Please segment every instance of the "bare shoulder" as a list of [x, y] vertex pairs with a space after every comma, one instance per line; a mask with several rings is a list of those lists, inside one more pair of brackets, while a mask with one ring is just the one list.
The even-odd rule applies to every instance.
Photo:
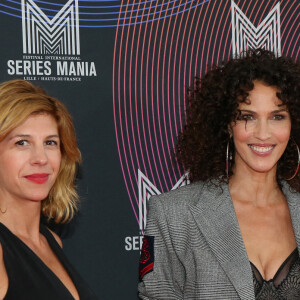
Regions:
[[1, 274], [3, 270], [3, 268], [5, 269], [3, 254], [3, 251], [1, 243], [0, 244], [0, 283], [1, 281]]
[[59, 236], [54, 232], [48, 228], [48, 229], [55, 239], [60, 246], [62, 249], [63, 247], [63, 245], [61, 240]]
[[8, 287], [8, 277], [5, 266], [3, 256], [3, 250], [0, 242], [0, 299], [2, 299], [5, 297]]

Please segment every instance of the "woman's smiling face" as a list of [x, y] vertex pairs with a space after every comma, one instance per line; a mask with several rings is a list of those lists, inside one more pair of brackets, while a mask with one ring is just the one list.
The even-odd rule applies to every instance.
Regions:
[[51, 115], [45, 114], [30, 115], [24, 122], [9, 133], [0, 143], [0, 199], [19, 199], [35, 201], [43, 201], [48, 195], [50, 190], [54, 184], [59, 171], [61, 161], [60, 140], [56, 121]]
[[255, 81], [253, 90], [250, 91], [246, 103], [239, 103], [239, 108], [240, 114], [237, 121], [231, 124], [231, 132], [233, 137], [235, 148], [235, 164], [234, 169], [239, 168], [245, 168], [251, 171], [262, 173], [272, 171], [276, 171], [276, 166], [278, 161], [284, 152], [290, 137], [291, 127], [291, 122], [289, 113], [285, 105], [281, 105], [282, 101], [278, 98], [276, 94], [279, 90], [273, 86], [268, 86], [262, 82]]

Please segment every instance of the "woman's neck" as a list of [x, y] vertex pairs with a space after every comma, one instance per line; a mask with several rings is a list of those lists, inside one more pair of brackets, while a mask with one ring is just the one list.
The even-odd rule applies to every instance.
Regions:
[[36, 240], [39, 239], [39, 228], [40, 224], [41, 204], [40, 200], [36, 202], [34, 201], [24, 200], [12, 201], [14, 200], [6, 201], [1, 201], [0, 197], [0, 204], [1, 208], [0, 215], [0, 222], [4, 224], [8, 229], [16, 235]]
[[285, 198], [281, 190], [278, 185], [276, 177], [276, 169], [263, 173], [256, 172], [252, 170], [243, 170], [236, 168], [233, 175], [229, 181], [229, 188], [231, 195], [233, 199], [238, 199], [241, 201], [251, 202], [254, 206], [259, 207], [264, 207], [273, 205], [278, 203], [278, 201], [285, 201]]

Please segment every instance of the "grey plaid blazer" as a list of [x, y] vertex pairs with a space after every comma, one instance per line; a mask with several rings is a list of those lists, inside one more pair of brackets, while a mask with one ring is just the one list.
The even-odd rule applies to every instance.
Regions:
[[[196, 299], [231, 300], [236, 299], [255, 300], [252, 272], [239, 227], [227, 185], [222, 185], [223, 193], [220, 189], [202, 182], [198, 182], [159, 196], [153, 196], [148, 202], [148, 210], [146, 235], [154, 236], [154, 270], [144, 276], [138, 287], [140, 299], [157, 299], [161, 300], [184, 299]], [[300, 250], [300, 194], [291, 192], [287, 184], [283, 182], [283, 191], [287, 198], [298, 248]]]

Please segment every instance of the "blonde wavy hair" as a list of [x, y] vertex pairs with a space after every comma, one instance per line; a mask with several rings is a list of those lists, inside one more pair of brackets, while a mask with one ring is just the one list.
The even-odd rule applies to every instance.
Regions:
[[74, 182], [77, 164], [81, 161], [81, 155], [77, 146], [75, 132], [72, 118], [64, 105], [58, 100], [47, 95], [45, 91], [24, 80], [12, 80], [0, 84], [0, 142], [14, 129], [27, 119], [30, 115], [43, 113], [48, 114], [54, 117], [57, 123], [60, 140], [62, 158], [60, 168], [55, 182], [49, 193], [48, 197], [42, 201], [42, 214], [48, 218], [53, 219], [57, 223], [63, 223], [71, 219], [74, 215], [77, 209], [78, 201], [78, 196], [75, 187]]

